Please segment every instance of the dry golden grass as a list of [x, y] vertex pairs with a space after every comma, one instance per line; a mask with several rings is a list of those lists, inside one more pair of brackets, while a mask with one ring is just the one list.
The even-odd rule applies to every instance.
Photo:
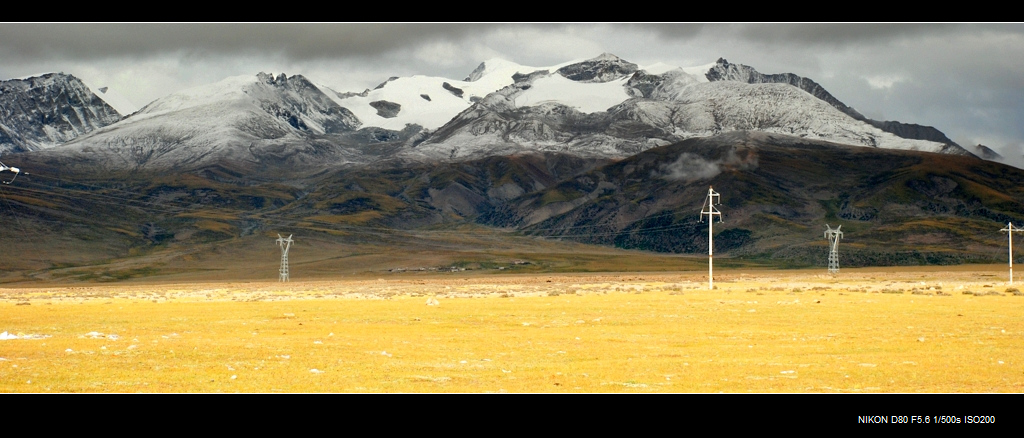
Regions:
[[0, 289], [0, 330], [21, 336], [0, 341], [0, 392], [664, 392], [709, 393], [938, 392], [943, 393], [1024, 392], [1024, 297], [1006, 293], [1005, 272], [993, 266], [951, 271], [904, 269], [845, 270], [836, 278], [809, 271], [721, 271], [711, 292], [700, 273], [510, 275], [506, 276], [391, 275], [383, 279], [278, 283], [213, 283]]

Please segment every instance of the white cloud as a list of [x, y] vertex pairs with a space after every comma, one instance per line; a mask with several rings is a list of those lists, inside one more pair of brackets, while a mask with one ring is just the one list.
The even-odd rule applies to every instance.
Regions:
[[899, 82], [906, 81], [907, 79], [900, 75], [876, 75], [864, 77], [864, 78], [873, 89], [887, 89], [892, 88], [893, 85]]

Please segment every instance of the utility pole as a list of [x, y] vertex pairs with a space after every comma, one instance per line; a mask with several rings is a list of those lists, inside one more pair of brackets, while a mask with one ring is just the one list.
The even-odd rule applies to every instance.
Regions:
[[838, 240], [843, 237], [843, 232], [840, 231], [841, 225], [834, 229], [833, 229], [826, 223], [826, 230], [824, 234], [824, 237], [829, 240], [830, 245], [830, 249], [828, 261], [828, 272], [833, 275], [838, 274], [839, 270], [838, 253]]
[[279, 282], [289, 282], [288, 250], [293, 242], [291, 234], [286, 240], [279, 233], [276, 241], [279, 245], [281, 247], [282, 253], [281, 263], [279, 273]]
[[999, 231], [1008, 232], [1009, 242], [1009, 272], [1010, 284], [1012, 287], [1013, 281], [1013, 261], [1012, 238], [1012, 232], [1024, 232], [1024, 228], [1014, 227], [1010, 221], [1007, 226]]
[[720, 204], [720, 195], [714, 191], [709, 185], [709, 191], [706, 200], [699, 217], [699, 222], [703, 222], [703, 218], [706, 214], [709, 219], [709, 231], [708, 235], [709, 241], [709, 290], [713, 290], [713, 265], [712, 261], [713, 255], [713, 218], [717, 215], [720, 223], [723, 220], [721, 214], [715, 206]]

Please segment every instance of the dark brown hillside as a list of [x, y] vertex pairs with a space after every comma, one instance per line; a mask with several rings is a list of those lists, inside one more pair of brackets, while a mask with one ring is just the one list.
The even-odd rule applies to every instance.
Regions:
[[[475, 241], [472, 234], [428, 229], [457, 227], [511, 199], [556, 184], [561, 180], [605, 163], [566, 155], [542, 154], [489, 158], [473, 162], [436, 165], [344, 167], [296, 179], [283, 179], [284, 170], [251, 173], [248, 163], [220, 163], [188, 172], [124, 171], [100, 170], [63, 161], [25, 160], [15, 163], [27, 171], [12, 185], [2, 187], [0, 240], [11, 254], [25, 254], [0, 260], [0, 268], [8, 277], [21, 278], [21, 273], [77, 272], [82, 275], [93, 266], [115, 263], [143, 267], [117, 268], [98, 277], [108, 281], [176, 273], [165, 261], [153, 262], [154, 258], [196, 259], [210, 247], [251, 248], [253, 240], [282, 233], [326, 241], [331, 248], [372, 247], [357, 250], [379, 254], [412, 253], [438, 245], [449, 248], [467, 244], [470, 251], [504, 251], [508, 245], [492, 240], [508, 232], [488, 230], [486, 240]], [[229, 269], [242, 253], [227, 257], [210, 257], [203, 269]], [[502, 256], [504, 261], [523, 257]]]
[[[10, 255], [0, 262], [5, 278], [76, 278], [108, 281], [179, 274], [195, 269], [231, 272], [259, 246], [273, 269], [273, 237], [285, 233], [319, 242], [316, 257], [349, 266], [344, 260], [355, 256], [370, 269], [387, 269], [425, 259], [468, 266], [495, 266], [515, 260], [534, 260], [530, 266], [580, 266], [549, 254], [569, 241], [672, 254], [699, 256], [707, 252], [707, 225], [696, 222], [709, 185], [721, 194], [724, 223], [715, 225], [715, 253], [741, 261], [778, 266], [824, 266], [826, 260], [825, 224], [841, 225], [840, 266], [940, 264], [1005, 261], [1006, 235], [998, 231], [1009, 221], [1024, 223], [1024, 171], [971, 157], [847, 146], [780, 135], [738, 132], [655, 148], [620, 161], [584, 159], [563, 154], [526, 154], [447, 163], [339, 167], [289, 179], [286, 167], [253, 173], [250, 164], [224, 162], [187, 172], [103, 171], [62, 161], [8, 161], [28, 172], [2, 188], [0, 240]], [[529, 235], [550, 238], [542, 243]], [[510, 248], [538, 248], [524, 252]]]
[[825, 263], [824, 224], [843, 225], [845, 240], [840, 244], [841, 260], [848, 266], [950, 263], [998, 260], [1005, 252], [1005, 235], [997, 231], [1009, 221], [1024, 221], [1024, 170], [970, 157], [846, 146], [762, 133], [731, 133], [707, 139], [694, 139], [648, 151], [579, 176], [507, 204], [479, 220], [484, 223], [516, 227], [533, 234], [622, 247], [666, 252], [707, 254], [707, 225], [696, 222], [709, 185], [721, 194], [724, 223], [716, 226], [716, 252], [788, 264], [813, 265]]

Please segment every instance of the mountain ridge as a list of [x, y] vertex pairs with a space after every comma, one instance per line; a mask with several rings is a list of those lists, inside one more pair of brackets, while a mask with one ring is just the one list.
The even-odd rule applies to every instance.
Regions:
[[165, 96], [113, 124], [93, 129], [36, 153], [66, 157], [104, 167], [200, 167], [213, 161], [232, 160], [272, 165], [271, 156], [286, 151], [288, 166], [323, 168], [352, 163], [362, 165], [382, 160], [413, 161], [461, 160], [532, 151], [568, 153], [591, 158], [624, 158], [656, 146], [733, 131], [757, 130], [862, 146], [974, 155], [930, 126], [868, 120], [833, 96], [815, 81], [790, 73], [764, 75], [750, 67], [720, 59], [701, 74], [698, 69], [657, 67], [654, 73], [609, 53], [594, 58], [539, 68], [498, 60], [484, 61], [462, 81], [426, 76], [394, 77], [362, 93], [340, 93], [296, 75], [260, 73], [235, 77]]
[[790, 73], [774, 74], [768, 75], [757, 72], [754, 68], [740, 64], [731, 64], [723, 58], [719, 58], [715, 65], [708, 71], [707, 76], [709, 80], [731, 80], [749, 83], [786, 83], [799, 88], [828, 103], [842, 112], [882, 130], [907, 139], [935, 141], [950, 146], [942, 152], [962, 154], [969, 151], [950, 139], [935, 127], [904, 123], [896, 121], [879, 121], [868, 118], [840, 101], [828, 92], [819, 84], [813, 80]]
[[38, 150], [64, 143], [120, 120], [123, 115], [91, 91], [88, 86], [75, 76], [62, 73], [49, 73], [33, 77], [0, 81], [0, 152], [25, 152]]

